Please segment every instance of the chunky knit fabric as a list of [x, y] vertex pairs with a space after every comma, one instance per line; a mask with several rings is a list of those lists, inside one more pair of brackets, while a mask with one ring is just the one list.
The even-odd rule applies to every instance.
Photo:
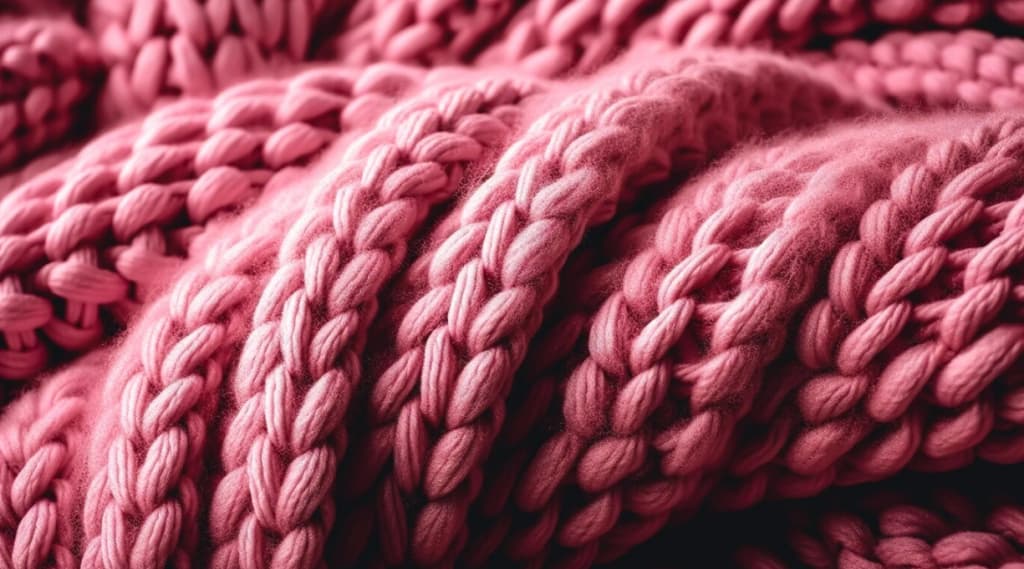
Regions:
[[611, 567], [878, 568], [1024, 567], [1024, 499], [1016, 483], [1024, 457], [1024, 113], [1024, 11], [1019, 2], [593, 1], [86, 0], [4, 6], [0, 37], [0, 567], [88, 569], [398, 567]]

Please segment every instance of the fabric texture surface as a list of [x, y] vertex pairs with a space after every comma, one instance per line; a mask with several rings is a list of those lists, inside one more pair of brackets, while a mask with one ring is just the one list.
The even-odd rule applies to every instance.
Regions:
[[475, 567], [1024, 568], [1024, 315], [1024, 4], [1018, 0], [878, 1], [752, 0], [68, 0], [0, 5], [0, 567], [116, 569], [391, 567]]

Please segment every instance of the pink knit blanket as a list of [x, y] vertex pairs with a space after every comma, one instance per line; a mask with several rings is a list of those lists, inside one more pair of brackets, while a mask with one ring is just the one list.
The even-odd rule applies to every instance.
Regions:
[[1024, 270], [1024, 1], [1003, 0], [16, 0], [0, 8], [0, 569], [290, 569], [406, 567], [692, 567], [897, 569], [1024, 567]]

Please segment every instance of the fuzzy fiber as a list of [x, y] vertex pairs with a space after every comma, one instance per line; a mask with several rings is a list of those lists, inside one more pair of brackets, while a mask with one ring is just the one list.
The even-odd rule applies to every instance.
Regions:
[[1003, 0], [54, 0], [0, 5], [0, 567], [15, 569], [316, 569], [330, 567], [693, 567], [889, 569], [1024, 568], [1024, 127], [1024, 2]]

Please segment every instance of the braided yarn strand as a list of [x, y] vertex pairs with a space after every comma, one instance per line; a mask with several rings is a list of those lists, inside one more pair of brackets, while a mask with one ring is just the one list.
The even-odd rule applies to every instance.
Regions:
[[1016, 463], [1020, 457], [1020, 415], [1015, 410], [1024, 349], [1024, 328], [1020, 324], [1024, 297], [1012, 284], [1024, 266], [1020, 215], [1024, 208], [1024, 191], [1019, 174], [1024, 142], [1019, 118], [984, 124], [959, 137], [933, 145], [921, 162], [908, 167], [892, 180], [891, 198], [875, 203], [862, 220], [859, 239], [846, 244], [835, 258], [829, 273], [829, 295], [812, 306], [794, 338], [802, 370], [784, 370], [798, 376], [797, 388], [782, 401], [797, 413], [800, 421], [767, 437], [753, 436], [730, 470], [738, 483], [722, 496], [723, 502], [742, 508], [767, 490], [785, 497], [808, 495], [831, 483], [849, 484], [888, 477], [906, 467], [943, 471], [966, 464], [976, 456], [997, 463]]
[[[107, 569], [130, 566], [159, 567], [170, 561], [187, 564], [194, 551], [196, 535], [198, 459], [205, 454], [210, 417], [221, 404], [215, 396], [227, 370], [231, 369], [255, 308], [246, 299], [267, 280], [259, 269], [267, 265], [282, 241], [273, 221], [282, 224], [299, 206], [291, 206], [270, 216], [264, 231], [252, 226], [261, 220], [246, 219], [250, 229], [238, 243], [220, 243], [206, 255], [203, 268], [182, 274], [174, 287], [154, 309], [137, 354], [129, 354], [127, 363], [112, 370], [107, 397], [120, 403], [119, 408], [105, 414], [107, 427], [94, 435], [93, 443], [105, 457], [92, 467], [90, 487], [85, 506], [87, 543], [82, 565]], [[379, 88], [390, 92], [407, 89], [417, 82], [421, 74], [415, 70], [370, 67], [353, 81], [342, 82], [358, 92]], [[362, 119], [372, 120], [374, 105], [359, 107]], [[340, 123], [345, 114], [327, 108], [328, 117]], [[301, 180], [290, 180], [284, 187], [303, 188]], [[260, 106], [244, 106], [241, 111], [261, 111]]]
[[231, 345], [239, 343], [244, 329], [246, 297], [257, 285], [253, 270], [272, 254], [275, 237], [253, 234], [230, 247], [212, 248], [201, 269], [184, 274], [146, 327], [140, 353], [115, 369], [113, 373], [132, 374], [107, 384], [124, 386], [108, 398], [118, 403], [105, 419], [100, 431], [94, 434], [93, 446], [98, 449], [103, 461], [93, 467], [84, 506], [86, 540], [81, 567], [101, 569], [178, 566], [189, 568], [198, 537], [199, 493], [198, 486], [199, 470], [208, 435], [207, 420], [218, 404], [214, 398], [232, 354]]
[[486, 155], [500, 149], [518, 115], [514, 105], [533, 90], [529, 84], [503, 80], [481, 80], [457, 87], [433, 92], [405, 103], [383, 118], [378, 128], [352, 146], [366, 155], [347, 158], [349, 164], [314, 196], [301, 219], [286, 236], [278, 266], [262, 296], [232, 384], [238, 410], [228, 428], [223, 460], [227, 474], [218, 486], [211, 513], [213, 534], [219, 543], [214, 567], [312, 567], [317, 564], [334, 517], [331, 492], [336, 466], [346, 447], [343, 423], [347, 407], [361, 375], [359, 358], [367, 328], [377, 309], [376, 295], [402, 264], [409, 243], [432, 209], [452, 195], [466, 176], [475, 177], [473, 162], [487, 163]]
[[49, 567], [64, 569], [75, 568], [73, 520], [71, 516], [75, 492], [70, 471], [74, 449], [83, 436], [77, 425], [85, 405], [85, 387], [99, 368], [99, 359], [89, 358], [82, 366], [64, 371], [40, 388], [27, 394], [6, 411], [0, 436], [0, 562], [3, 566], [19, 569], [41, 569]]
[[[355, 454], [352, 493], [360, 492], [385, 464], [383, 452], [393, 452], [394, 467], [377, 486], [377, 522], [386, 528], [403, 527], [406, 514], [396, 503], [397, 493], [422, 495], [427, 502], [412, 513], [410, 544], [390, 543], [384, 549], [398, 554], [386, 562], [398, 563], [406, 546], [416, 564], [435, 564], [456, 551], [468, 505], [475, 497], [479, 468], [503, 419], [503, 402], [511, 377], [539, 323], [538, 313], [553, 293], [555, 274], [601, 207], [614, 202], [624, 173], [649, 161], [655, 148], [679, 149], [696, 146], [714, 155], [741, 135], [763, 128], [757, 109], [740, 116], [738, 125], [717, 115], [700, 117], [700, 109], [741, 107], [740, 101], [728, 97], [757, 93], [757, 77], [784, 77], [787, 71], [757, 58], [735, 68], [712, 61], [686, 61], [676, 75], [655, 72], [634, 77], [605, 92], [597, 92], [545, 116], [502, 157], [494, 174], [459, 212], [458, 221], [413, 272], [421, 290], [399, 323], [394, 360], [381, 375], [370, 397], [376, 433], [365, 437], [375, 445]], [[825, 108], [839, 115], [843, 104], [835, 92], [823, 87], [810, 89], [802, 109], [810, 118]], [[662, 129], [669, 114], [689, 113], [686, 130]], [[719, 92], [699, 80], [705, 72], [723, 80]], [[567, 108], [585, 108], [582, 119], [562, 120]], [[622, 165], [609, 170], [594, 169], [594, 164]], [[600, 152], [611, 153], [612, 159], [596, 159]]]

